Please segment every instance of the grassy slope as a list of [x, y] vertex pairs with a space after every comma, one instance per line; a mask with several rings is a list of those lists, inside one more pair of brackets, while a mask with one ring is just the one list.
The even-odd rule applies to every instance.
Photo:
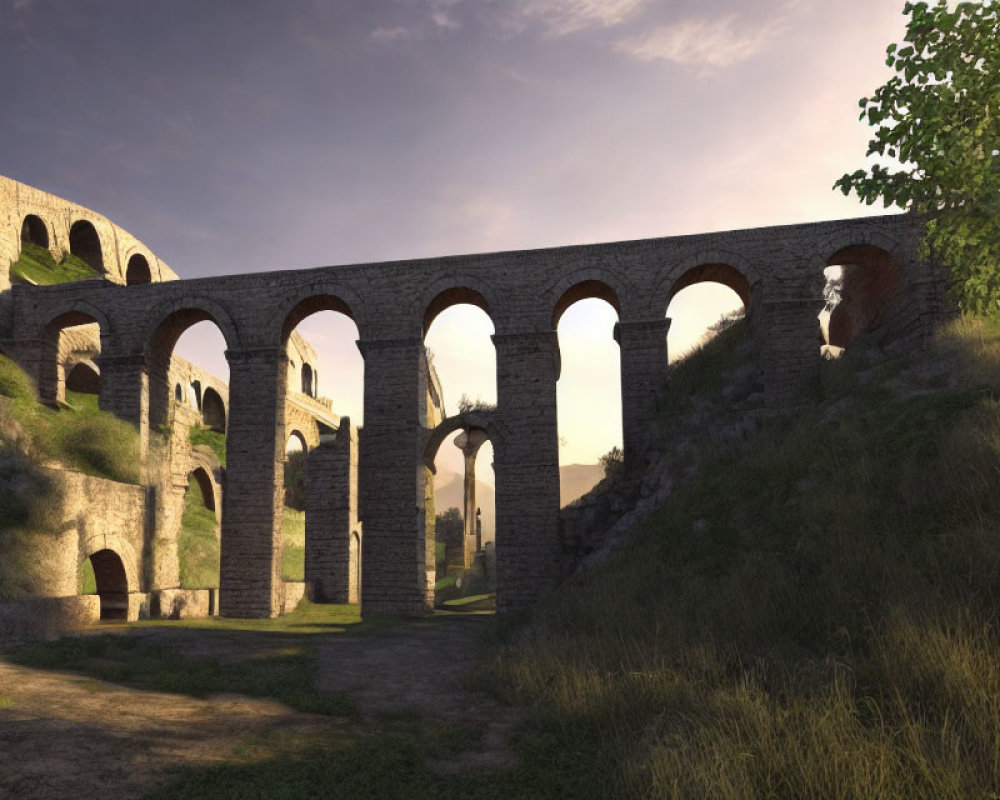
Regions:
[[192, 476], [189, 480], [177, 543], [181, 586], [185, 588], [200, 588], [219, 587], [219, 569], [220, 547], [216, 526], [216, 516], [214, 511], [205, 507], [202, 490], [197, 480]]
[[[987, 797], [1000, 783], [1000, 538], [995, 534], [1000, 502], [1000, 324], [967, 319], [953, 326], [916, 368], [901, 360], [870, 369], [856, 353], [843, 362], [826, 364], [814, 407], [768, 425], [739, 451], [702, 452], [698, 478], [679, 489], [606, 567], [566, 586], [516, 641], [502, 649], [487, 682], [505, 684], [512, 696], [540, 711], [524, 734], [577, 751], [586, 796], [717, 798], [799, 797], [838, 798]], [[947, 388], [957, 362], [964, 364], [961, 382]], [[671, 400], [663, 409], [667, 416], [685, 403]]]
[[191, 446], [206, 445], [210, 447], [223, 467], [226, 465], [226, 436], [224, 433], [199, 425], [190, 427], [189, 436]]
[[85, 261], [71, 254], [64, 254], [61, 261], [57, 262], [47, 248], [25, 242], [22, 246], [20, 258], [12, 264], [10, 270], [12, 281], [17, 282], [26, 279], [35, 284], [46, 285], [83, 280], [97, 279], [101, 277]]

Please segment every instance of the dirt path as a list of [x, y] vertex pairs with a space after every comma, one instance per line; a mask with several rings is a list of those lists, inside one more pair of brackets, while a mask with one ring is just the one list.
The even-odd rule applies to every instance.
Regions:
[[[281, 730], [281, 734], [334, 732], [356, 722], [296, 712], [276, 702], [231, 695], [204, 699], [131, 689], [81, 676], [10, 665], [0, 660], [0, 695], [13, 701], [8, 707], [0, 707], [0, 798], [84, 798], [111, 794], [118, 800], [140, 797], [178, 766], [211, 764], [230, 760], [246, 739]], [[437, 766], [451, 770], [480, 765], [501, 765], [511, 760], [504, 741], [515, 720], [511, 711], [466, 688], [464, 678], [477, 662], [482, 621], [470, 616], [394, 628], [372, 635], [315, 636], [308, 639], [320, 652], [319, 689], [347, 692], [355, 699], [365, 728], [375, 729], [381, 714], [412, 711], [448, 721], [479, 721], [487, 727], [483, 750]], [[231, 659], [289, 645], [287, 639], [266, 634], [234, 637], [213, 632], [157, 628], [123, 632], [169, 644], [186, 654]]]

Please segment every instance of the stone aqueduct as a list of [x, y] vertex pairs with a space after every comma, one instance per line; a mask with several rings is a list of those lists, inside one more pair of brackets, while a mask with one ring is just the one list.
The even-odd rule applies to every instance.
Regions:
[[[824, 267], [850, 264], [858, 286], [881, 289], [856, 298], [852, 318], [836, 325], [853, 333], [875, 326], [887, 340], [912, 343], [923, 338], [944, 310], [942, 272], [915, 256], [921, 227], [914, 217], [899, 215], [604, 244], [123, 285], [121, 279], [40, 287], [18, 285], [7, 291], [5, 349], [32, 373], [42, 388], [51, 385], [60, 329], [87, 322], [100, 325], [101, 406], [138, 426], [144, 441], [164, 422], [173, 399], [167, 377], [173, 344], [190, 325], [212, 320], [225, 336], [230, 370], [226, 475], [222, 514], [221, 613], [237, 617], [268, 617], [281, 611], [280, 510], [285, 441], [286, 347], [290, 332], [307, 316], [322, 309], [343, 312], [356, 322], [364, 365], [364, 428], [359, 432], [358, 513], [363, 525], [362, 613], [422, 615], [433, 606], [433, 541], [427, 537], [424, 504], [430, 464], [446, 430], [483, 428], [495, 445], [497, 605], [503, 611], [529, 605], [549, 593], [562, 574], [556, 386], [561, 368], [556, 326], [563, 311], [576, 300], [594, 296], [608, 301], [618, 312], [624, 445], [627, 464], [640, 469], [650, 441], [648, 419], [667, 381], [666, 306], [680, 288], [705, 280], [725, 283], [744, 299], [752, 333], [763, 352], [763, 402], [775, 408], [791, 403], [818, 368], [821, 339], [816, 314], [824, 305]], [[429, 425], [425, 333], [437, 314], [457, 302], [479, 305], [493, 321], [498, 404], [495, 412]], [[21, 228], [20, 213], [7, 221], [11, 233]]]

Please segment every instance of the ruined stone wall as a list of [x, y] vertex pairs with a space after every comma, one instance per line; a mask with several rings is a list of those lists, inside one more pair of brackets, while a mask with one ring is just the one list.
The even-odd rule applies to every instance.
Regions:
[[625, 459], [642, 463], [653, 401], [668, 379], [665, 310], [673, 291], [706, 265], [725, 265], [746, 280], [752, 329], [764, 354], [763, 399], [773, 409], [792, 402], [818, 368], [820, 339], [817, 315], [823, 307], [823, 271], [832, 255], [852, 246], [871, 245], [890, 255], [903, 275], [892, 313], [883, 314], [883, 337], [918, 342], [944, 313], [944, 272], [916, 258], [920, 222], [901, 215], [617, 243], [220, 277], [122, 288], [94, 282], [47, 287], [13, 287], [13, 350], [23, 347], [21, 362], [41, 371], [49, 355], [32, 347], [49, 323], [70, 312], [98, 321], [102, 331], [102, 406], [137, 424], [148, 439], [150, 394], [162, 362], [158, 332], [211, 318], [225, 335], [231, 371], [222, 578], [223, 611], [240, 617], [278, 614], [282, 601], [279, 556], [288, 361], [285, 332], [308, 311], [347, 309], [357, 325], [365, 364], [365, 426], [359, 437], [360, 515], [364, 523], [363, 613], [425, 613], [433, 599], [433, 553], [427, 554], [424, 447], [435, 413], [422, 339], [431, 310], [472, 299], [488, 311], [496, 332], [498, 406], [493, 434], [496, 472], [498, 604], [504, 609], [528, 605], [551, 591], [559, 572], [559, 485], [555, 390], [561, 364], [554, 326], [560, 306], [592, 295], [610, 300], [618, 311]]
[[145, 245], [133, 235], [96, 212], [57, 196], [0, 175], [0, 293], [10, 286], [9, 266], [20, 255], [22, 223], [29, 214], [41, 219], [47, 230], [50, 251], [58, 258], [62, 253], [70, 251], [69, 230], [76, 221], [85, 220], [92, 224], [99, 237], [103, 264], [103, 277], [114, 284], [126, 283], [126, 270], [130, 258], [138, 254], [147, 260], [152, 282], [177, 280], [178, 276]]
[[29, 588], [34, 597], [62, 598], [78, 596], [82, 565], [88, 557], [102, 550], [112, 550], [122, 561], [128, 583], [128, 618], [137, 619], [151, 587], [151, 571], [149, 537], [151, 532], [146, 511], [147, 490], [142, 486], [120, 483], [63, 469], [44, 468], [43, 473], [49, 481], [48, 512], [54, 522], [46, 531], [38, 533], [33, 541], [36, 548], [33, 557], [38, 567], [33, 574], [39, 576], [37, 584]]

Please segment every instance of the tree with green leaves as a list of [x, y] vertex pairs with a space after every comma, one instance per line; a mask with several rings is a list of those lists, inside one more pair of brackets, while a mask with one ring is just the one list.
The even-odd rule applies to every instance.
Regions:
[[861, 118], [875, 128], [867, 155], [873, 157], [870, 167], [843, 176], [833, 185], [847, 194], [853, 189], [868, 205], [880, 200], [927, 217], [921, 256], [951, 268], [953, 297], [963, 309], [983, 313], [1000, 313], [1000, 14], [997, 0], [951, 3], [940, 0], [935, 4], [906, 2], [903, 13], [909, 15], [904, 42], [887, 47], [887, 63], [896, 73], [869, 98], [861, 99]]

